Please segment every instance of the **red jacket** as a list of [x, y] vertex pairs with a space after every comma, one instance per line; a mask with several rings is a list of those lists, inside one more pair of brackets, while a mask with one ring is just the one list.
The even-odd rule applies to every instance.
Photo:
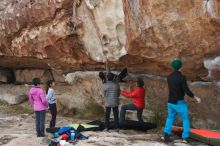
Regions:
[[133, 104], [137, 106], [138, 108], [143, 109], [145, 106], [145, 91], [143, 87], [137, 87], [136, 89], [129, 93], [127, 93], [123, 91], [121, 91], [121, 95], [129, 98], [133, 98], [134, 99]]

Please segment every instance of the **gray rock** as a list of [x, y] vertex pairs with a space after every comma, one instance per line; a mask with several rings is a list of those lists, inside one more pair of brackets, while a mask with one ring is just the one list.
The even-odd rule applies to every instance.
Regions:
[[45, 83], [47, 80], [52, 79], [52, 75], [50, 71], [48, 70], [32, 69], [26, 69], [22, 70], [16, 70], [15, 72], [16, 82], [21, 83], [31, 83], [33, 78], [36, 78], [34, 77], [40, 78], [42, 83]]
[[0, 100], [7, 102], [9, 104], [19, 104], [23, 102], [28, 99], [28, 91], [29, 87], [21, 85], [16, 85], [18, 86], [12, 85], [0, 85], [0, 91], [1, 95], [0, 96]]

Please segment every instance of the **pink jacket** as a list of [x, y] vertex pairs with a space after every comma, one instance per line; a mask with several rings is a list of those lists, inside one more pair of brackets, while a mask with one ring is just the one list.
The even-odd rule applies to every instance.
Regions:
[[45, 95], [45, 94], [42, 88], [38, 87], [32, 87], [29, 92], [29, 101], [33, 106], [34, 104], [34, 111], [39, 111], [46, 110], [47, 105], [47, 101]]

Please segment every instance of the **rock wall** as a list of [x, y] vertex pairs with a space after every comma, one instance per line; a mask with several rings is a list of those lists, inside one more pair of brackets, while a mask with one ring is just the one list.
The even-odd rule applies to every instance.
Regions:
[[125, 36], [124, 17], [122, 1], [108, 0], [97, 0], [93, 1], [87, 0], [54, 0], [36, 1], [30, 0], [20, 1], [16, 0], [10, 1], [5, 0], [0, 2], [0, 51], [0, 66], [12, 68], [26, 68], [47, 69], [51, 69], [66, 72], [73, 70], [80, 70], [85, 69], [89, 70], [97, 68], [102, 68], [102, 64], [106, 59], [107, 56], [109, 60], [116, 61], [122, 56], [126, 54], [125, 46]]
[[171, 60], [176, 57], [181, 58], [184, 62], [184, 73], [192, 80], [206, 80], [205, 78], [208, 74], [207, 70], [204, 66], [204, 60], [210, 59], [219, 56], [219, 29], [220, 23], [219, 14], [220, 2], [217, 0], [184, 0], [169, 1], [161, 0], [117, 0], [47, 0], [43, 1], [27, 0], [23, 1], [13, 0], [2, 0], [0, 3], [0, 66], [8, 68], [23, 68], [50, 69], [66, 73], [81, 70], [92, 70], [103, 69], [106, 58], [111, 61], [111, 65], [116, 69], [126, 66], [132, 71], [137, 72], [147, 72], [153, 74], [164, 76], [168, 74], [171, 70], [170, 65]]
[[39, 70], [35, 69], [31, 70], [26, 69], [24, 70], [16, 70], [15, 73], [16, 82], [19, 83], [31, 83], [34, 76], [35, 77], [40, 78], [41, 80], [41, 82], [46, 83], [47, 80], [49, 80], [53, 79], [51, 72], [47, 70], [41, 70], [37, 69]]
[[[102, 90], [103, 86], [101, 80], [98, 79], [98, 72], [76, 72], [65, 75], [65, 79], [68, 84], [58, 84], [55, 88], [57, 98], [58, 102], [58, 109], [60, 113], [68, 114], [74, 117], [78, 116], [82, 118], [88, 118], [92, 119], [103, 118], [104, 100]], [[193, 127], [197, 128], [220, 129], [220, 122], [219, 113], [220, 109], [219, 105], [220, 105], [219, 95], [220, 93], [219, 84], [215, 83], [193, 82], [189, 82], [190, 87], [194, 93], [202, 99], [201, 104], [194, 103], [196, 102], [187, 96], [186, 99], [189, 104], [191, 122]], [[167, 112], [167, 99], [168, 93], [166, 79], [156, 76], [144, 74], [129, 74], [128, 78], [126, 83], [120, 83], [121, 90], [126, 90], [129, 85], [133, 90], [135, 87], [135, 79], [140, 76], [144, 79], [145, 83], [146, 95], [145, 99], [146, 103], [146, 107], [144, 111], [144, 117], [145, 121], [157, 122], [160, 126], [164, 125]], [[0, 92], [1, 90], [0, 100], [6, 101], [10, 104], [18, 104], [24, 102], [27, 98], [28, 90], [32, 87], [25, 85], [0, 85]], [[124, 104], [128, 104], [132, 102], [132, 100], [121, 96], [120, 99], [120, 106]], [[136, 119], [136, 113], [129, 113], [128, 111], [127, 118]], [[180, 120], [177, 120], [176, 124], [181, 125]], [[30, 107], [25, 106], [29, 111]]]
[[20, 85], [21, 86], [17, 85], [18, 86], [13, 85], [9, 85], [5, 84], [7, 85], [0, 85], [0, 90], [1, 94], [0, 96], [0, 100], [6, 102], [6, 103], [14, 105], [19, 104], [23, 102], [28, 100], [28, 92], [27, 92], [29, 88], [28, 86]]
[[[0, 83], [20, 83], [18, 84], [30, 83], [33, 77], [40, 77], [43, 83], [48, 79], [55, 79], [59, 84], [56, 89], [59, 103], [61, 108], [66, 108], [69, 110], [75, 110], [85, 108], [92, 102], [103, 105], [102, 89], [102, 85], [97, 76], [98, 70], [104, 70], [105, 66], [105, 62], [108, 58], [112, 70], [120, 70], [124, 67], [128, 67], [129, 72], [140, 76], [140, 73], [157, 75], [160, 77], [150, 76], [145, 77], [146, 87], [148, 94], [146, 100], [147, 104], [146, 117], [153, 117], [154, 121], [163, 118], [165, 110], [159, 111], [157, 109], [166, 109], [166, 103], [167, 87], [163, 77], [171, 73], [170, 63], [173, 58], [180, 58], [184, 61], [183, 72], [189, 80], [196, 81], [211, 81], [209, 85], [201, 86], [192, 85], [193, 89], [204, 101], [201, 105], [196, 106], [190, 100], [191, 114], [192, 119], [195, 126], [201, 125], [206, 128], [215, 127], [219, 127], [218, 108], [220, 104], [218, 97], [220, 88], [213, 83], [220, 79], [220, 69], [219, 64], [220, 48], [220, 28], [220, 0], [214, 0], [106, 0], [46, 0], [42, 1], [32, 0], [0, 0]], [[12, 104], [21, 103], [23, 99], [19, 102], [13, 101], [9, 101], [8, 97], [15, 99], [20, 96], [20, 93], [7, 85], [2, 85], [1, 89], [3, 94], [0, 98]], [[122, 98], [121, 103], [127, 103], [128, 101]], [[15, 87], [22, 89], [23, 96], [23, 85]], [[24, 85], [26, 93], [28, 90]], [[14, 96], [17, 92], [19, 96]], [[132, 82], [131, 75], [129, 80]], [[66, 82], [64, 77], [66, 74]], [[200, 112], [204, 110], [204, 114]]]
[[1, 69], [0, 67], [0, 83], [14, 83], [15, 79], [14, 72], [12, 70], [8, 69]]
[[[69, 85], [57, 87], [57, 92], [60, 103], [69, 109], [74, 110], [72, 109], [79, 110], [88, 107], [86, 106], [92, 102], [90, 101], [94, 102], [103, 107], [104, 103], [102, 84], [101, 80], [97, 77], [99, 72], [76, 72], [65, 75], [65, 80]], [[192, 127], [199, 128], [215, 128], [219, 129], [220, 127], [219, 123], [220, 123], [219, 113], [220, 109], [220, 101], [219, 97], [220, 91], [220, 87], [218, 82], [214, 83], [210, 82], [205, 83], [203, 82], [189, 82], [188, 84], [197, 97], [201, 97], [202, 103], [198, 104], [192, 99], [188, 97], [185, 98], [189, 104], [190, 114], [190, 118], [192, 122]], [[145, 82], [146, 95], [145, 99], [146, 103], [146, 108], [144, 111], [144, 119], [147, 121], [152, 121], [156, 122], [161, 125], [164, 124], [167, 113], [167, 102], [168, 92], [166, 80], [167, 79], [152, 75], [144, 74], [132, 74], [130, 73], [126, 79], [127, 83], [120, 83], [121, 90], [126, 90], [130, 85], [133, 90], [135, 87], [135, 81], [137, 77], [142, 77]], [[120, 105], [127, 104], [132, 102], [132, 100], [121, 96], [120, 99]], [[128, 118], [136, 119], [136, 113], [128, 114]], [[181, 124], [180, 120], [178, 120], [177, 125]], [[97, 116], [93, 115], [93, 119]]]
[[219, 36], [220, 17], [219, 13], [220, 9], [218, 0], [174, 0], [139, 0], [135, 1], [131, 0], [124, 0], [123, 3], [125, 15], [125, 20], [127, 41], [126, 46], [129, 54], [140, 56], [148, 61], [145, 68], [147, 71], [162, 75], [166, 75], [170, 70], [169, 65], [172, 58], [181, 58], [184, 62], [184, 71], [190, 79], [201, 79], [208, 74], [204, 67], [203, 62], [204, 58], [211, 58], [219, 56], [220, 51], [219, 46], [220, 34]]
[[83, 33], [82, 41], [86, 48], [86, 51], [92, 59], [98, 62], [103, 62], [108, 58], [109, 60], [116, 61], [121, 57], [127, 53], [124, 46], [126, 37], [125, 37], [124, 14], [123, 9], [122, 0], [86, 0], [81, 2], [81, 5], [77, 8], [76, 13], [77, 18], [82, 21], [83, 27]]

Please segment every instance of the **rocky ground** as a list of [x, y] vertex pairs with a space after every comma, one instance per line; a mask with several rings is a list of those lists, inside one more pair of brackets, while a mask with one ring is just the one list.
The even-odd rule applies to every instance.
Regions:
[[[34, 114], [28, 114], [10, 115], [6, 112], [3, 113], [4, 110], [0, 107], [1, 108], [0, 123], [0, 145], [9, 146], [21, 145], [22, 146], [48, 146], [49, 139], [53, 136], [49, 134], [44, 138], [37, 138], [35, 132], [35, 127]], [[162, 143], [159, 138], [160, 138], [159, 130], [150, 131], [146, 132], [139, 132], [131, 130], [122, 130], [118, 133], [113, 131], [107, 132], [84, 132], [83, 134], [90, 137], [85, 141], [81, 141], [76, 144], [78, 146], [122, 146], [120, 145], [129, 146], [129, 145], [136, 146], [167, 146], [167, 144]], [[57, 125], [60, 126], [67, 124], [79, 122], [85, 122], [87, 121], [78, 120], [68, 117], [62, 117], [58, 116]], [[185, 144], [181, 143], [181, 141], [177, 139], [172, 143], [168, 145], [181, 146], [188, 146]], [[191, 141], [190, 145], [205, 146], [205, 145], [195, 141]], [[48, 113], [47, 118], [46, 126], [48, 126], [49, 120], [49, 115]]]

